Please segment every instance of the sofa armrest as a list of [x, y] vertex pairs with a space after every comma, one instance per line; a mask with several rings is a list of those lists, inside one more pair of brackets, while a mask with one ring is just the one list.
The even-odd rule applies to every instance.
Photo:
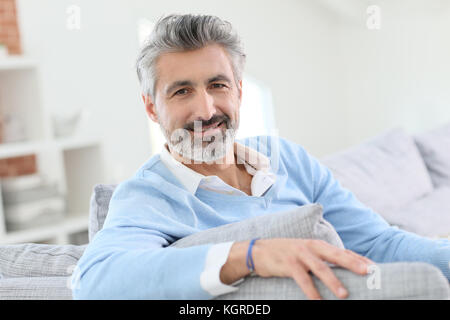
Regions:
[[0, 279], [0, 300], [72, 300], [72, 292], [69, 285], [69, 277], [28, 277], [26, 278], [18, 277], [16, 278], [4, 278]]
[[[398, 262], [396, 263], [389, 263], [377, 264], [373, 272], [365, 276], [355, 274], [348, 270], [338, 267], [333, 268], [335, 275], [349, 291], [348, 299], [365, 300], [389, 300], [406, 299], [410, 300], [427, 299], [450, 299], [450, 293], [449, 282], [438, 268], [430, 264], [419, 262]], [[216, 297], [219, 300], [249, 300], [258, 299], [262, 300], [269, 299], [294, 300], [308, 299], [293, 279], [289, 278], [275, 278], [247, 277], [239, 286], [237, 291]], [[323, 299], [338, 299], [317, 277], [313, 276], [315, 285]]]
[[87, 245], [59, 245], [41, 244], [28, 243], [24, 244], [0, 245], [0, 275], [6, 278], [11, 277], [42, 277], [67, 276], [71, 273], [73, 268], [83, 253]]
[[[360, 276], [341, 268], [333, 268], [336, 275], [349, 291], [349, 299], [367, 300], [382, 299], [449, 299], [449, 284], [447, 280], [437, 268], [429, 264], [412, 262], [414, 263], [394, 263], [378, 264], [378, 276], [374, 273], [367, 276]], [[11, 299], [19, 300], [30, 299], [72, 299], [72, 294], [69, 283], [69, 277], [30, 277], [28, 278], [6, 278], [0, 279], [0, 300]], [[269, 299], [296, 300], [307, 299], [296, 283], [291, 278], [275, 278], [247, 277], [239, 286], [238, 291], [216, 297], [217, 300], [265, 300]], [[313, 276], [314, 283], [324, 299], [337, 299], [334, 295], [320, 280]], [[371, 281], [371, 277], [378, 277], [379, 282]]]

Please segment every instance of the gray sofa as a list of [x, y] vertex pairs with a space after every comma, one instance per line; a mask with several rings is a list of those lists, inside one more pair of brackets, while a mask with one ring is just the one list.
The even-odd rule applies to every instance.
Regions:
[[[413, 137], [399, 128], [388, 131], [362, 144], [320, 160], [330, 169], [343, 186], [352, 190], [361, 201], [381, 214], [389, 222], [402, 228], [428, 237], [441, 238], [450, 236], [450, 206], [446, 200], [450, 198], [450, 148], [444, 148], [450, 145], [450, 125]], [[76, 264], [87, 246], [30, 244], [0, 245], [0, 299], [72, 299], [70, 276], [76, 271]], [[371, 290], [365, 277], [355, 275], [346, 270], [335, 268], [335, 273], [348, 288], [352, 299], [449, 299], [449, 283], [437, 267], [422, 263], [392, 263], [377, 265], [384, 275], [381, 279], [381, 290]], [[293, 222], [288, 219], [303, 219], [300, 224], [312, 223], [312, 230], [317, 230], [316, 225], [325, 223], [316, 207], [315, 215], [293, 214], [276, 217], [265, 217], [260, 219], [274, 219], [270, 223], [259, 221], [246, 221], [234, 226], [222, 226], [218, 233], [233, 238], [237, 230], [246, 230], [262, 237], [289, 236], [299, 236], [299, 230], [291, 225], [299, 225], [299, 221]], [[250, 277], [241, 283], [239, 291], [219, 297], [220, 299], [305, 299], [304, 295], [292, 279]], [[89, 228], [89, 241], [101, 229], [108, 210], [109, 201], [115, 186], [109, 185], [97, 185], [94, 190], [91, 200]], [[213, 242], [212, 233], [205, 230], [205, 234], [197, 234], [180, 240], [172, 245], [181, 247], [207, 241]], [[331, 292], [318, 280], [314, 280], [323, 298], [333, 299]], [[310, 208], [302, 208], [300, 212], [310, 212]], [[332, 242], [333, 235], [325, 241]], [[323, 233], [316, 238], [324, 238]], [[263, 229], [261, 225], [271, 227]], [[224, 240], [215, 237], [215, 241]], [[318, 234], [313, 232], [311, 238]]]
[[390, 223], [402, 229], [433, 238], [448, 238], [450, 234], [450, 172], [450, 124], [432, 130], [415, 136], [410, 136], [400, 128], [391, 129], [366, 142], [322, 159], [321, 162], [331, 170], [334, 176], [344, 187], [349, 189], [356, 195], [359, 200], [379, 213]]

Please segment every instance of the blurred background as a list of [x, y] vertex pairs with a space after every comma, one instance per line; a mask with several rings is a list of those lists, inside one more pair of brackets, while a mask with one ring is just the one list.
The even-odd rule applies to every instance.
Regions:
[[232, 23], [241, 35], [247, 55], [240, 136], [263, 134], [279, 135], [302, 145], [313, 155], [320, 158], [357, 144], [390, 128], [399, 126], [413, 134], [450, 122], [450, 0], [344, 0], [212, 1], [82, 0], [0, 0], [0, 174], [1, 180], [0, 243], [36, 242], [49, 243], [87, 243], [88, 210], [92, 187], [99, 183], [118, 183], [132, 175], [152, 154], [159, 152], [163, 136], [148, 121], [140, 95], [134, 64], [141, 43], [159, 17], [172, 13], [196, 13], [216, 15]]

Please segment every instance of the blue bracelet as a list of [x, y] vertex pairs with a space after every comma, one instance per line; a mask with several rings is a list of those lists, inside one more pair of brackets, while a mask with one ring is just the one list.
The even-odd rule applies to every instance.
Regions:
[[254, 238], [256, 239], [252, 239], [250, 242], [248, 249], [246, 261], [247, 266], [251, 274], [252, 273], [253, 273], [255, 268], [252, 256], [252, 249], [255, 242], [255, 241], [259, 239], [260, 238]]

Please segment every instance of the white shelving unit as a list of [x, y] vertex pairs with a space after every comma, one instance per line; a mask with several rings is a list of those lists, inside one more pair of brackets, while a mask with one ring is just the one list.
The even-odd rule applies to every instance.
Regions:
[[35, 62], [29, 59], [23, 57], [19, 57], [11, 56], [12, 57], [5, 58], [1, 58], [0, 61], [0, 69], [1, 71], [12, 70], [34, 69], [35, 67]]
[[5, 222], [3, 201], [0, 193], [0, 244], [27, 243], [71, 243], [71, 236], [82, 232], [86, 233], [88, 226], [89, 203], [93, 186], [104, 181], [103, 163], [101, 142], [100, 138], [85, 137], [78, 135], [61, 138], [55, 138], [53, 132], [51, 111], [42, 102], [39, 84], [39, 75], [37, 66], [32, 60], [22, 57], [0, 58], [0, 109], [2, 113], [13, 112], [22, 118], [28, 140], [18, 142], [0, 143], [0, 159], [35, 154], [37, 159], [38, 173], [44, 175], [49, 181], [56, 182], [60, 194], [65, 196], [66, 202], [66, 211], [63, 219], [42, 226], [30, 228], [18, 231], [8, 231]]

